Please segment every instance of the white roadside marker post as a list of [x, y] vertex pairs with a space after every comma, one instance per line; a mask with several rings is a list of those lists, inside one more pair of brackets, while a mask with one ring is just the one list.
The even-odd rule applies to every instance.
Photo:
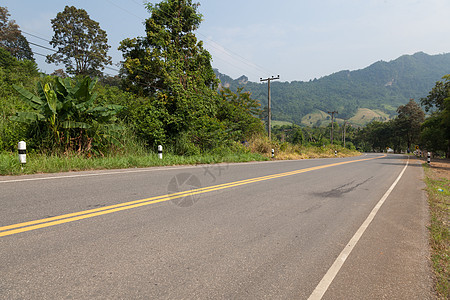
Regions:
[[162, 159], [163, 155], [162, 152], [163, 150], [162, 145], [158, 145], [158, 155], [159, 159]]
[[26, 143], [25, 141], [21, 141], [18, 143], [18, 147], [19, 161], [21, 164], [21, 168], [23, 171], [23, 167], [26, 162]]

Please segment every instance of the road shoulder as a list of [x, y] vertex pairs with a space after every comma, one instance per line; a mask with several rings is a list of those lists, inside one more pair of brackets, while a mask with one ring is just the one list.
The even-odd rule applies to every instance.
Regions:
[[420, 161], [411, 160], [404, 176], [381, 208], [378, 214], [372, 222], [349, 257], [324, 296], [325, 299], [434, 299], [432, 275], [429, 259], [428, 233], [429, 215], [425, 186], [423, 182], [423, 172]]

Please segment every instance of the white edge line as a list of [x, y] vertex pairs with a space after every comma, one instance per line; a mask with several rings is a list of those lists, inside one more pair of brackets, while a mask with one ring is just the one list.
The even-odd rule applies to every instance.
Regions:
[[345, 247], [324, 276], [312, 293], [308, 299], [309, 300], [320, 300], [323, 296], [329, 287], [339, 271], [357, 243], [376, 215], [380, 208], [393, 190], [403, 175], [409, 163], [409, 158], [407, 163], [397, 178], [383, 196], [372, 210], [369, 215]]

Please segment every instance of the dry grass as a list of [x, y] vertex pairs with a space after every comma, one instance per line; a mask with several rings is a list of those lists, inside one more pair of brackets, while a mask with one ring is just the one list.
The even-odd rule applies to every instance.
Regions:
[[[280, 143], [275, 141], [269, 142], [268, 138], [264, 136], [253, 137], [249, 142], [249, 148], [251, 152], [260, 154], [266, 157], [272, 157], [272, 149], [274, 149], [275, 154], [274, 159], [281, 160], [288, 160], [305, 159], [339, 157], [348, 157], [361, 155], [359, 152], [347, 149], [340, 146], [333, 146], [329, 145], [324, 147], [306, 146], [294, 145], [287, 143]], [[335, 155], [335, 151], [337, 151], [337, 155]]]

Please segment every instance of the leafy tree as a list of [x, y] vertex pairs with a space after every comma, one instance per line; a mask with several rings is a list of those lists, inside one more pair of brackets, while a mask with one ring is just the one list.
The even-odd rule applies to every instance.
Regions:
[[203, 47], [203, 43], [197, 40], [194, 31], [198, 29], [202, 16], [197, 11], [199, 4], [193, 4], [191, 0], [165, 0], [158, 4], [147, 3], [147, 8], [151, 16], [145, 23], [147, 36], [141, 38], [125, 39], [119, 48], [123, 53], [125, 59], [123, 71], [127, 76], [126, 86], [139, 94], [151, 96], [154, 92], [162, 90], [174, 93], [180, 88], [184, 90], [201, 85], [208, 87], [217, 87], [217, 81], [210, 64], [211, 56]]
[[117, 105], [96, 105], [97, 94], [92, 91], [97, 81], [86, 78], [73, 82], [70, 78], [50, 77], [37, 84], [38, 96], [19, 86], [14, 85], [15, 90], [20, 94], [22, 99], [31, 109], [27, 111], [19, 111], [10, 119], [29, 125], [30, 135], [39, 146], [51, 150], [75, 151], [80, 152], [100, 151], [105, 144], [118, 143], [119, 132], [122, 128], [115, 124], [117, 112], [122, 108]]
[[21, 60], [25, 59], [30, 60], [34, 60], [32, 51], [26, 38], [22, 34], [18, 26], [14, 20], [9, 20], [10, 15], [6, 7], [0, 7], [0, 47], [4, 48], [9, 52], [16, 58]]
[[[421, 104], [425, 106], [426, 111], [435, 111], [431, 118], [426, 121], [422, 129], [422, 142], [430, 147], [435, 151], [442, 151], [446, 153], [446, 157], [450, 159], [450, 75], [443, 76], [443, 81], [438, 81], [430, 92], [428, 96], [421, 99]], [[441, 142], [433, 140], [439, 137], [445, 140]], [[446, 146], [442, 145], [446, 144]]]
[[259, 102], [256, 100], [251, 98], [251, 94], [248, 92], [243, 92], [243, 88], [241, 87], [234, 93], [229, 88], [225, 88], [220, 91], [220, 95], [222, 99], [219, 105], [218, 114], [217, 116], [219, 120], [225, 122], [226, 127], [229, 132], [229, 137], [237, 141], [243, 141], [248, 139], [252, 136], [259, 133], [263, 133], [264, 131], [263, 123], [258, 117], [261, 111]]
[[[147, 36], [123, 40], [119, 49], [123, 52], [124, 60], [122, 73], [125, 77], [124, 87], [139, 96], [146, 96], [152, 99], [146, 107], [148, 114], [158, 116], [157, 120], [146, 122], [144, 128], [149, 126], [159, 132], [158, 137], [150, 137], [149, 144], [154, 144], [159, 138], [164, 138], [163, 144], [171, 144], [178, 153], [196, 153], [195, 148], [204, 150], [216, 146], [224, 141], [224, 125], [217, 118], [219, 104], [221, 100], [216, 91], [218, 84], [210, 62], [212, 57], [203, 47], [202, 41], [198, 41], [194, 33], [201, 21], [201, 15], [197, 12], [198, 4], [193, 4], [191, 0], [182, 1], [176, 0], [165, 0], [158, 4], [147, 3], [147, 8], [151, 16], [145, 22]], [[158, 112], [152, 112], [151, 109], [158, 109]]]
[[439, 113], [434, 113], [431, 117], [427, 118], [422, 125], [421, 130], [420, 143], [422, 148], [428, 151], [437, 152], [444, 151], [447, 147], [447, 141], [445, 129], [442, 125], [442, 117]]
[[398, 116], [395, 121], [396, 136], [402, 137], [406, 142], [408, 151], [412, 150], [411, 149], [411, 144], [419, 142], [420, 132], [421, 126], [425, 118], [425, 114], [418, 104], [413, 99], [409, 99], [411, 100], [405, 105], [399, 106], [397, 110]]
[[47, 56], [47, 62], [52, 63], [63, 63], [68, 74], [96, 76], [100, 75], [105, 66], [111, 64], [111, 57], [107, 55], [108, 50], [110, 47], [107, 43], [107, 35], [105, 31], [101, 29], [98, 22], [91, 20], [87, 12], [83, 9], [78, 9], [73, 6], [66, 6], [63, 12], [59, 12], [55, 18], [51, 20], [54, 35], [50, 43], [55, 48], [57, 48], [57, 52]]
[[359, 148], [364, 151], [383, 151], [389, 146], [396, 150], [400, 146], [393, 146], [398, 143], [392, 140], [393, 133], [392, 128], [392, 122], [386, 122], [372, 121], [366, 125], [363, 129], [358, 132], [356, 141]]
[[165, 97], [153, 98], [147, 98], [139, 97], [133, 101], [129, 108], [129, 114], [130, 126], [132, 126], [134, 131], [137, 136], [144, 144], [146, 146], [150, 148], [156, 149], [156, 146], [160, 144], [167, 145], [167, 136], [166, 127], [168, 126], [167, 122], [170, 118], [169, 114], [165, 105]]

